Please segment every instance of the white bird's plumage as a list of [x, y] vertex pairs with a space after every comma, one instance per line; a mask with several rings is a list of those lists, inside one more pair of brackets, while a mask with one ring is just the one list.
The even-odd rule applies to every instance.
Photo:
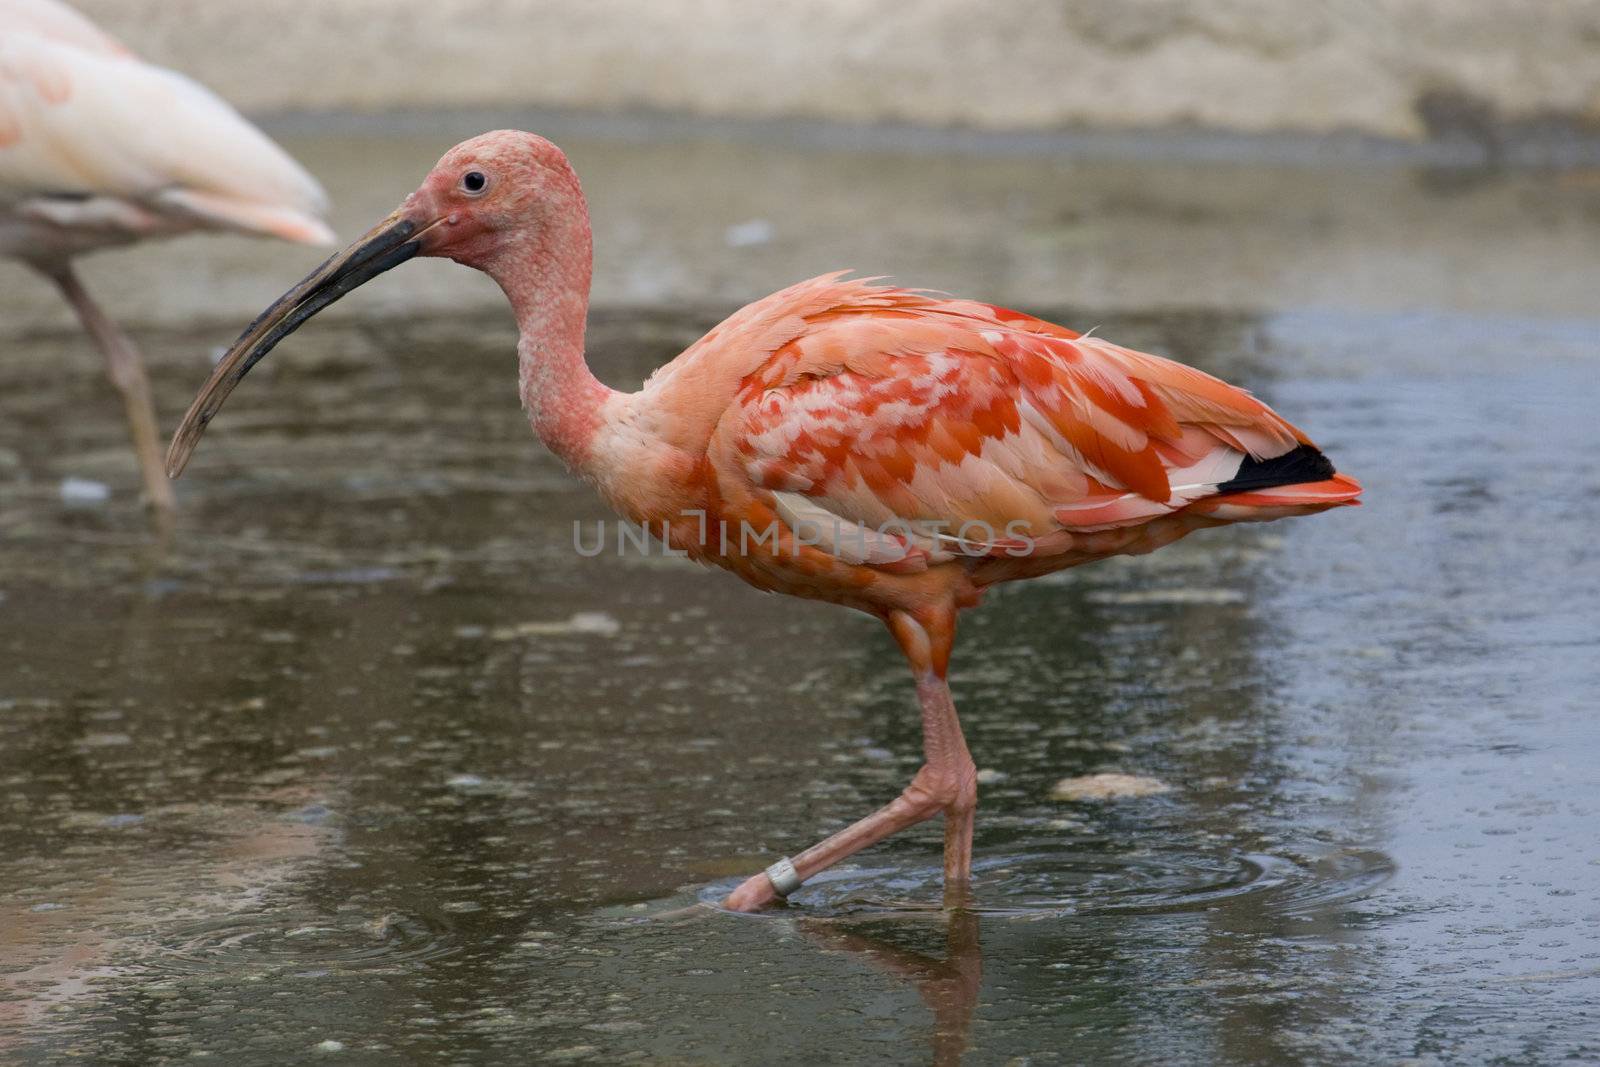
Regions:
[[128, 49], [75, 10], [56, 0], [0, 0], [0, 21], [7, 29], [30, 33], [89, 51], [110, 55], [128, 55]]
[[229, 229], [324, 245], [334, 238], [324, 221], [326, 198], [318, 183], [286, 153], [212, 92], [182, 75], [143, 62], [74, 11], [55, 0], [0, 0], [0, 254], [43, 260], [146, 237], [203, 229]]
[[92, 299], [73, 270], [72, 256], [109, 246], [198, 230], [230, 230], [312, 244], [330, 244], [335, 236], [325, 223], [326, 198], [318, 183], [285, 152], [209, 90], [175, 72], [147, 64], [60, 0], [0, 0], [0, 255], [27, 263], [57, 286], [105, 356], [111, 380], [121, 394], [149, 502], [166, 511], [175, 501], [163, 470], [153, 392], [137, 348]]

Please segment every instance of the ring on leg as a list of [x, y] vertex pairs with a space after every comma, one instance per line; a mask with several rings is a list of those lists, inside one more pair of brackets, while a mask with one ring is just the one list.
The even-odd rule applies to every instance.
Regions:
[[785, 857], [766, 868], [765, 873], [772, 885], [774, 892], [781, 898], [786, 898], [801, 887], [802, 881], [790, 858]]

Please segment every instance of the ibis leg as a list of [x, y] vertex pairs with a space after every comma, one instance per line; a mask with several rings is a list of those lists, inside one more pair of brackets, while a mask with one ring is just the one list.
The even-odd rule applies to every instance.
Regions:
[[147, 501], [156, 509], [171, 511], [175, 502], [171, 483], [165, 474], [160, 435], [150, 383], [141, 355], [133, 343], [90, 297], [70, 265], [64, 263], [44, 271], [56, 284], [106, 358], [109, 378], [122, 396], [132, 441], [143, 479]]
[[[957, 906], [965, 902], [970, 881], [973, 823], [976, 804], [976, 769], [965, 742], [945, 676], [954, 623], [935, 625], [898, 613], [890, 617], [890, 626], [913, 667], [923, 719], [925, 762], [906, 789], [889, 804], [792, 858], [792, 864], [802, 881], [901, 830], [943, 813], [945, 817], [944, 873], [946, 906]], [[769, 877], [764, 872], [744, 881], [723, 903], [732, 910], [752, 911], [776, 902], [778, 895]]]

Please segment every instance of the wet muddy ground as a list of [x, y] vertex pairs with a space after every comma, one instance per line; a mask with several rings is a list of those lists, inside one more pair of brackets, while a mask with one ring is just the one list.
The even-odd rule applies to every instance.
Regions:
[[[973, 911], [940, 913], [938, 826], [904, 834], [805, 888], [777, 913], [736, 917], [710, 904], [740, 877], [854, 819], [896, 792], [919, 762], [918, 724], [904, 664], [876, 623], [841, 610], [757, 595], [730, 578], [657, 556], [575, 553], [572, 529], [605, 513], [530, 437], [516, 404], [511, 327], [501, 312], [407, 314], [374, 305], [308, 327], [241, 386], [180, 485], [183, 514], [164, 540], [141, 518], [117, 404], [77, 335], [47, 327], [5, 343], [0, 361], [0, 1062], [137, 1064], [204, 1057], [223, 1063], [751, 1062], [1015, 1063], [1543, 1062], [1600, 1059], [1600, 593], [1596, 322], [1573, 310], [1214, 305], [1142, 312], [1073, 299], [1073, 270], [1061, 267], [1060, 302], [1028, 308], [1201, 366], [1258, 390], [1368, 485], [1367, 506], [1305, 520], [1201, 533], [1160, 553], [1001, 590], [965, 621], [952, 681], [982, 778]], [[609, 383], [627, 387], [695, 338], [729, 305], [713, 296], [668, 308], [611, 303], [595, 311], [591, 360]], [[205, 356], [238, 322], [140, 329], [169, 421], [205, 375]], [[1110, 771], [1159, 779], [1169, 792], [1115, 801], [1052, 799], [1060, 778]]]

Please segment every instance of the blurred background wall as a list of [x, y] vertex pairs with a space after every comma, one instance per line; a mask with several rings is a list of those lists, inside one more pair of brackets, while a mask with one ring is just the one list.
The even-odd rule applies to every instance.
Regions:
[[669, 110], [697, 115], [818, 118], [1017, 130], [1201, 126], [1240, 131], [1351, 131], [1407, 139], [1456, 133], [1488, 137], [1499, 126], [1600, 123], [1600, 0], [1003, 0], [904, 0], [891, 4], [852, 0], [764, 3], [751, 0], [80, 0], [79, 7], [150, 59], [179, 68], [210, 85], [247, 112], [494, 106]]
[[[582, 175], [596, 229], [596, 306], [695, 306], [720, 311], [822, 271], [848, 268], [1038, 311], [1073, 305], [1105, 314], [1154, 308], [1223, 307], [1257, 314], [1308, 308], [1398, 311], [1447, 308], [1548, 315], [1589, 315], [1600, 217], [1600, 0], [1002, 0], [803, 0], [74, 0], [143, 56], [200, 79], [256, 119], [328, 186], [340, 237], [353, 238], [394, 207], [450, 144], [499, 125], [537, 130], [562, 143]], [[85, 260], [83, 271], [120, 320], [134, 326], [213, 324], [219, 344], [317, 260], [316, 250], [222, 237], [146, 244]], [[330, 311], [329, 316], [471, 310], [503, 317], [503, 297], [489, 280], [441, 262], [413, 264]], [[18, 267], [0, 263], [0, 339], [76, 327], [47, 284]]]

